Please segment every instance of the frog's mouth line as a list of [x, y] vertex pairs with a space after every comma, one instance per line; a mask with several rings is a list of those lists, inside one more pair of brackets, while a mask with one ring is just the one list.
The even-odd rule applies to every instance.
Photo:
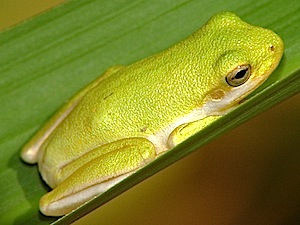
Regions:
[[234, 87], [229, 91], [228, 91], [219, 99], [213, 99], [208, 101], [203, 105], [203, 109], [206, 113], [206, 115], [220, 115], [224, 114], [235, 106], [243, 99], [259, 86], [260, 84], [264, 82], [264, 78], [257, 78], [250, 80], [249, 78], [248, 82], [238, 87]]

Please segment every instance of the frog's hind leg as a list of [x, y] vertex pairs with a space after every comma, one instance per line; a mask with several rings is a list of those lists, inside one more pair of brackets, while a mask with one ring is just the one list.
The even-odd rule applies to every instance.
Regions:
[[40, 148], [45, 141], [53, 131], [69, 114], [73, 109], [81, 100], [84, 95], [97, 85], [103, 80], [125, 67], [123, 66], [115, 66], [110, 68], [101, 76], [86, 87], [76, 95], [70, 99], [68, 103], [64, 105], [61, 109], [57, 111], [51, 119], [33, 136], [27, 144], [23, 147], [21, 155], [22, 159], [28, 163], [32, 163], [32, 164], [37, 162], [37, 158], [38, 152]]
[[53, 216], [63, 215], [78, 207], [85, 202], [104, 192], [114, 185], [127, 177], [135, 171], [145, 165], [149, 162], [155, 159], [156, 153], [154, 145], [151, 142], [144, 138], [127, 138], [101, 146], [84, 155], [62, 168], [61, 175], [67, 177], [56, 188], [42, 197], [40, 203], [40, 209], [43, 214]]

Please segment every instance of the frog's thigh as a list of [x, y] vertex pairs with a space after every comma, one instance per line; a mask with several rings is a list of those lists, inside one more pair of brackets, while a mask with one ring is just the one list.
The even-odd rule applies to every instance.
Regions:
[[43, 143], [47, 138], [53, 131], [66, 117], [80, 101], [85, 94], [90, 91], [93, 87], [97, 86], [100, 82], [118, 71], [125, 66], [113, 66], [104, 72], [104, 74], [90, 84], [72, 98], [70, 99], [68, 103], [58, 110], [52, 117], [31, 139], [27, 144], [23, 147], [21, 155], [22, 159], [28, 163], [37, 163], [37, 158], [38, 151]]
[[207, 126], [218, 118], [220, 117], [218, 116], [209, 116], [200, 120], [189, 123], [183, 124], [174, 129], [170, 135], [168, 141], [168, 145], [171, 147], [173, 147], [179, 144], [185, 140], [201, 130], [205, 127]]
[[[88, 200], [104, 192], [111, 187], [131, 174], [135, 171], [149, 162], [155, 159], [156, 153], [154, 145], [151, 142], [144, 138], [129, 138], [107, 144], [96, 149], [101, 153], [106, 151], [107, 153], [103, 155], [103, 154], [90, 160], [79, 168], [53, 190], [42, 197], [40, 203], [40, 209], [44, 215], [49, 215], [56, 216], [65, 214], [76, 208]], [[115, 151], [107, 151], [106, 148], [113, 148]]]

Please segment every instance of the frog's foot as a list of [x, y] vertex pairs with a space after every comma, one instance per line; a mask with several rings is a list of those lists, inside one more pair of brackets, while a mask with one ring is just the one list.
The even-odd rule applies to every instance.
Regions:
[[66, 214], [75, 209], [83, 203], [104, 192], [149, 162], [155, 159], [156, 154], [154, 146], [151, 142], [143, 138], [128, 138], [103, 145], [92, 151], [91, 155], [87, 157], [84, 155], [71, 163], [62, 169], [62, 173], [69, 174], [70, 167], [75, 166], [76, 170], [72, 173], [61, 183], [54, 189], [42, 197], [40, 203], [40, 209], [43, 214], [51, 216], [58, 216]]
[[168, 141], [168, 146], [171, 148], [179, 144], [190, 137], [206, 127], [207, 126], [220, 117], [221, 116], [208, 116], [200, 120], [189, 123], [183, 124], [174, 129], [170, 135]]

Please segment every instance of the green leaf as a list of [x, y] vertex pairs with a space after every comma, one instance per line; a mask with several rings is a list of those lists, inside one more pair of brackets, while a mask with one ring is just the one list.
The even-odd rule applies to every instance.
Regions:
[[211, 140], [279, 102], [299, 92], [300, 88], [300, 40], [299, 36], [300, 24], [300, 2], [296, 0], [287, 3], [279, 0], [243, 1], [236, 0], [224, 1], [187, 1], [181, 0], [157, 1], [128, 1], [74, 0], [0, 34], [0, 100], [1, 104], [0, 125], [1, 166], [0, 171], [1, 187], [0, 224], [47, 224], [57, 219], [41, 215], [38, 211], [38, 202], [40, 197], [50, 189], [38, 177], [37, 167], [27, 165], [20, 160], [19, 153], [23, 145], [54, 112], [75, 93], [112, 65], [127, 65], [166, 48], [185, 38], [200, 27], [214, 14], [220, 11], [233, 11], [247, 22], [272, 29], [281, 36], [285, 44], [284, 58], [270, 79], [242, 105], [181, 145], [170, 151], [96, 199], [90, 202], [73, 213], [61, 219], [55, 224], [65, 224], [71, 222], [108, 201], [129, 188], [192, 152]]

